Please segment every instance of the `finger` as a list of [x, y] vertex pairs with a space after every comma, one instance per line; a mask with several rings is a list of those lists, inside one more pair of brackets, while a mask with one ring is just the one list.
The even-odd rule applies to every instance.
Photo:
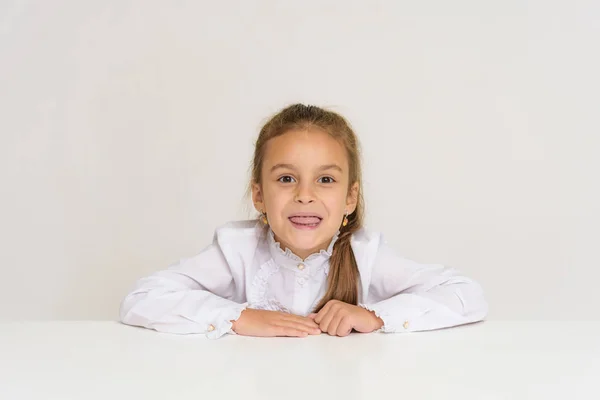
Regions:
[[289, 314], [283, 318], [283, 320], [302, 324], [310, 328], [318, 328], [318, 324], [313, 320], [307, 317], [298, 316], [298, 315]]
[[350, 334], [352, 330], [352, 326], [348, 317], [344, 317], [346, 318], [343, 318], [339, 325], [337, 329], [337, 336], [342, 336], [340, 337], [346, 336]]
[[293, 328], [294, 327], [284, 326], [277, 326], [279, 327], [275, 327], [275, 335], [278, 336], [299, 337], [305, 337], [309, 334], [305, 331]]
[[340, 324], [344, 316], [341, 312], [338, 312], [331, 321], [329, 325], [327, 330], [328, 334], [333, 335], [337, 335], [337, 331]]
[[315, 315], [314, 320], [317, 324], [320, 324], [323, 318], [326, 313], [326, 312], [322, 311], [324, 310], [322, 309]]
[[334, 310], [331, 310], [323, 315], [320, 323], [319, 324], [320, 329], [324, 332], [328, 332], [328, 329], [331, 322], [335, 315], [336, 314]]
[[317, 328], [320, 326], [314, 320], [307, 317], [302, 317], [298, 315], [291, 315], [287, 318], [284, 318], [288, 321], [296, 322], [302, 324], [303, 324], [312, 329]]
[[319, 323], [321, 326], [321, 324], [326, 317], [328, 315], [332, 316], [335, 315], [340, 308], [340, 302], [336, 300], [330, 300], [330, 301], [326, 303], [324, 307], [318, 312], [316, 317], [315, 318], [315, 322]]
[[316, 315], [314, 319], [315, 321], [316, 322], [320, 324], [325, 315], [328, 313], [332, 305], [331, 301], [327, 303], [326, 304]]
[[314, 319], [317, 315], [317, 313], [312, 313], [307, 316], [307, 317], [313, 320], [314, 320]]
[[311, 334], [319, 334], [322, 332], [321, 331], [318, 326], [307, 325], [300, 322], [292, 321], [283, 321], [277, 325], [280, 325], [278, 326], [288, 327]]

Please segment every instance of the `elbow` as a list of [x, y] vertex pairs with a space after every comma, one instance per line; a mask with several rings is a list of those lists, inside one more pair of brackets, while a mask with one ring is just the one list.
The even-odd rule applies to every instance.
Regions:
[[120, 322], [126, 324], [130, 325], [131, 323], [131, 312], [134, 303], [132, 297], [134, 297], [130, 294], [125, 297], [122, 301], [120, 305], [119, 312], [119, 318]]
[[124, 299], [123, 299], [120, 305], [119, 312], [119, 319], [121, 323], [128, 324], [128, 317], [131, 309], [131, 305], [129, 301], [128, 301], [130, 296], [129, 295]]
[[454, 312], [470, 322], [474, 322], [482, 320], [486, 318], [488, 314], [488, 304], [486, 300], [482, 286], [476, 281], [470, 278], [459, 275], [448, 279], [436, 288], [450, 295], [453, 299], [447, 303]]
[[137, 326], [148, 327], [147, 321], [139, 315], [136, 311], [139, 307], [143, 306], [143, 301], [146, 296], [146, 293], [137, 293], [133, 292], [135, 293], [131, 293], [124, 298], [120, 305], [119, 312], [119, 319], [121, 323], [128, 325]]
[[481, 285], [471, 279], [464, 277], [460, 277], [460, 279], [455, 279], [447, 282], [443, 285], [452, 299], [446, 304], [466, 323], [476, 322], [486, 319], [488, 312], [488, 305]]
[[477, 322], [485, 320], [487, 318], [489, 309], [488, 304], [482, 296], [477, 302], [476, 306], [466, 315], [470, 322]]
[[472, 282], [469, 286], [468, 294], [463, 292], [464, 297], [463, 300], [463, 315], [469, 322], [478, 322], [487, 318], [489, 310], [489, 306], [484, 294], [482, 287], [478, 283]]
[[119, 309], [119, 319], [121, 323], [128, 325], [136, 326], [153, 329], [151, 325], [156, 316], [158, 307], [154, 299], [169, 291], [158, 283], [151, 277], [139, 279], [132, 291], [128, 293], [121, 303]]

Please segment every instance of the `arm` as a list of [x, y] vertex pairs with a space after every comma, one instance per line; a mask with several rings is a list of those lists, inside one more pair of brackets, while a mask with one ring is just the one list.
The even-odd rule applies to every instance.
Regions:
[[444, 328], [483, 320], [487, 314], [488, 306], [484, 298], [481, 286], [473, 280], [461, 275], [457, 270], [438, 264], [421, 264], [396, 255], [391, 248], [384, 243], [380, 243], [372, 274], [368, 297], [362, 307], [373, 312], [382, 319], [384, 324], [381, 330], [385, 332], [401, 332], [430, 330]]
[[196, 256], [178, 261], [167, 269], [138, 280], [132, 292], [127, 295], [121, 304], [120, 319], [125, 324], [144, 327], [163, 332], [183, 334], [196, 333], [208, 333], [209, 337], [216, 338], [231, 332], [232, 321], [238, 319], [241, 313], [246, 307], [246, 303], [240, 304], [234, 300], [236, 286], [232, 272], [215, 238], [213, 243]]

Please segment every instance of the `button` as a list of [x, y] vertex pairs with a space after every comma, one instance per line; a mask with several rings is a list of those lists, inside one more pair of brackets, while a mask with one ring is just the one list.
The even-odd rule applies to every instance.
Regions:
[[409, 322], [407, 321], [405, 321], [403, 325], [404, 329], [408, 329], [409, 325]]
[[304, 285], [306, 283], [306, 279], [304, 278], [300, 278], [299, 280], [298, 278], [298, 282], [300, 285]]
[[215, 330], [215, 326], [211, 324], [208, 326], [208, 331], [211, 332]]
[[300, 270], [304, 270], [305, 269], [305, 265], [301, 263], [302, 264], [298, 264], [297, 268]]

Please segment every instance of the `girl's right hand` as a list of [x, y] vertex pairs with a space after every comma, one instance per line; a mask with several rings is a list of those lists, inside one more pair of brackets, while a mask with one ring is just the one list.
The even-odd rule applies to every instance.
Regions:
[[232, 322], [232, 330], [239, 335], [267, 337], [280, 336], [305, 337], [309, 335], [317, 335], [322, 333], [317, 323], [310, 318], [277, 311], [259, 310], [247, 308], [243, 311], [238, 319]]

